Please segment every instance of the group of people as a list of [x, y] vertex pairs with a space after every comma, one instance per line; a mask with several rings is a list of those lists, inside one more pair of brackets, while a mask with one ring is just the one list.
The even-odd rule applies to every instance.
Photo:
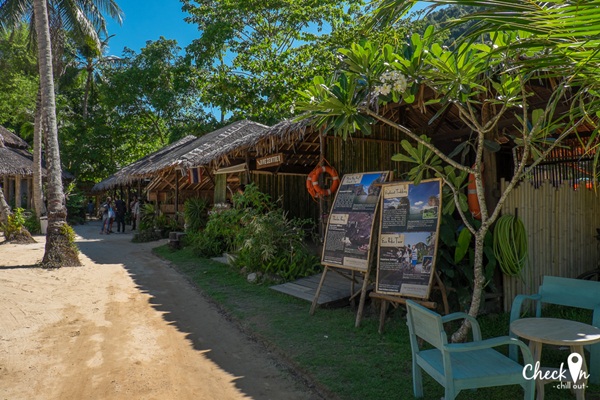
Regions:
[[397, 252], [398, 259], [400, 263], [400, 269], [408, 271], [414, 271], [417, 265], [418, 261], [418, 250], [416, 245], [406, 245], [406, 246], [399, 248]]
[[[111, 197], [107, 197], [105, 203], [100, 208], [99, 216], [102, 220], [102, 226], [100, 234], [107, 234], [114, 233], [112, 229], [115, 220], [117, 224], [117, 233], [125, 233], [125, 216], [127, 212], [127, 205], [125, 201], [118, 197], [113, 201]], [[139, 213], [139, 200], [135, 195], [129, 205], [129, 209], [131, 214], [132, 230], [136, 230], [136, 224]]]

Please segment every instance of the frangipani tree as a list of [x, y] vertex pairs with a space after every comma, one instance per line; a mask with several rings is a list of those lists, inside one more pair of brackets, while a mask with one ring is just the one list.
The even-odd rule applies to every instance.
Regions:
[[[413, 164], [408, 177], [417, 183], [427, 174], [441, 178], [454, 201], [450, 203], [456, 209], [464, 223], [467, 242], [474, 241], [474, 280], [472, 297], [468, 313], [474, 317], [478, 314], [486, 281], [484, 274], [484, 238], [499, 216], [503, 204], [509, 193], [522, 178], [568, 136], [576, 132], [583, 119], [559, 112], [568, 104], [574, 104], [590, 93], [577, 93], [563, 82], [559, 82], [543, 108], [533, 109], [529, 106], [533, 80], [539, 80], [541, 75], [529, 70], [525, 71], [519, 63], [523, 57], [536, 58], [536, 50], [512, 49], [506, 45], [531, 35], [525, 32], [496, 32], [487, 43], [465, 43], [454, 49], [446, 49], [436, 42], [434, 29], [430, 26], [422, 37], [414, 34], [405, 48], [394, 49], [389, 46], [379, 49], [368, 43], [356, 44], [349, 49], [340, 50], [344, 63], [336, 78], [315, 77], [312, 87], [300, 93], [301, 99], [297, 107], [307, 112], [325, 132], [346, 137], [360, 130], [364, 134], [370, 134], [373, 122], [397, 129], [408, 138], [401, 143], [405, 153], [394, 156], [394, 160]], [[438, 110], [431, 122], [441, 117], [450, 106], [454, 109], [471, 132], [470, 137], [456, 146], [453, 152], [446, 154], [433, 144], [430, 138], [383, 116], [384, 106], [390, 102], [413, 104], [421, 108], [434, 107]], [[494, 139], [500, 121], [507, 118], [514, 119], [511, 142], [519, 150], [510, 182], [495, 205], [487, 200], [482, 177], [483, 158], [500, 147]], [[469, 175], [474, 176], [481, 213], [481, 221], [475, 221], [469, 216], [464, 188]], [[470, 325], [464, 324], [452, 337], [452, 341], [462, 341], [466, 336]], [[457, 155], [471, 154], [469, 162], [457, 160]], [[425, 99], [425, 91], [434, 94]]]

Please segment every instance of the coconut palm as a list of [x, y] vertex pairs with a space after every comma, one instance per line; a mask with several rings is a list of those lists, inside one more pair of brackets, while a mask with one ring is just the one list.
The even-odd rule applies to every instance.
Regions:
[[64, 202], [64, 194], [62, 186], [62, 174], [58, 141], [58, 133], [56, 117], [53, 70], [52, 63], [52, 52], [46, 0], [34, 0], [34, 15], [39, 61], [41, 97], [41, 110], [42, 122], [47, 129], [47, 135], [48, 185], [48, 226], [46, 247], [42, 265], [49, 267], [71, 266], [80, 264], [77, 251], [70, 243], [66, 225], [66, 208]]
[[82, 104], [82, 116], [83, 120], [87, 120], [89, 98], [94, 88], [94, 82], [101, 78], [97, 72], [97, 67], [104, 64], [118, 63], [122, 61], [122, 59], [113, 55], [104, 56], [105, 50], [108, 46], [110, 38], [115, 35], [111, 35], [104, 39], [100, 43], [100, 47], [90, 46], [87, 42], [78, 47], [78, 56], [81, 73], [85, 73], [85, 79], [84, 96]]
[[[34, 137], [34, 157], [37, 161], [41, 152], [41, 142], [40, 127], [46, 131], [46, 150], [48, 165], [48, 226], [46, 248], [42, 264], [47, 267], [59, 267], [79, 264], [77, 251], [70, 241], [69, 228], [66, 223], [66, 210], [62, 185], [62, 173], [58, 140], [54, 88], [53, 58], [50, 23], [50, 16], [54, 17], [55, 27], [71, 30], [79, 36], [90, 40], [96, 47], [100, 47], [96, 29], [106, 33], [106, 26], [103, 12], [107, 12], [112, 17], [121, 20], [122, 12], [114, 0], [78, 1], [74, 2], [35, 0], [5, 0], [0, 3], [0, 23], [4, 27], [13, 27], [26, 18], [35, 23], [40, 75], [40, 107], [37, 114], [40, 118], [36, 124], [37, 138]], [[38, 175], [37, 181], [39, 185], [34, 184], [35, 196], [37, 200], [41, 199], [41, 168], [36, 168]]]
[[[53, 59], [54, 77], [58, 76], [64, 71], [64, 67], [61, 63], [65, 30], [71, 31], [80, 41], [88, 43], [90, 47], [101, 48], [98, 32], [106, 34], [106, 23], [104, 15], [108, 16], [120, 23], [122, 22], [122, 11], [114, 0], [94, 0], [90, 1], [82, 0], [71, 1], [57, 0], [49, 0], [46, 5], [53, 48]], [[42, 125], [42, 118], [38, 106], [35, 114], [33, 149], [34, 167], [33, 184], [35, 209], [38, 217], [46, 212], [42, 194], [41, 164], [42, 130], [48, 128]], [[17, 26], [27, 20], [34, 24], [34, 9], [32, 0], [0, 0], [0, 27], [9, 28]], [[30, 31], [33, 37], [36, 31], [33, 25]], [[38, 105], [41, 101], [41, 95], [38, 94]]]

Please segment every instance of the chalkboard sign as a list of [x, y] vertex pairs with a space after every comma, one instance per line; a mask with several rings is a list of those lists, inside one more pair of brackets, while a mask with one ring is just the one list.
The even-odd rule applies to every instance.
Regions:
[[344, 175], [337, 193], [329, 216], [322, 257], [322, 264], [327, 265], [366, 272], [368, 267], [375, 216], [380, 200], [381, 184], [387, 180], [388, 171], [384, 171]]
[[382, 207], [379, 234], [379, 244], [377, 270], [376, 292], [424, 299], [429, 297], [434, 270], [439, 228], [441, 217], [441, 190], [442, 184], [440, 179], [421, 181], [418, 185], [408, 182], [396, 182], [383, 185], [381, 203]]

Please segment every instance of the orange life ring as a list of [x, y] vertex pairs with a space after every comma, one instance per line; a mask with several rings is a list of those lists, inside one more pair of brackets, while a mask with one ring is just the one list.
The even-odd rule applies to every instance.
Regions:
[[[340, 181], [339, 177], [335, 169], [329, 166], [317, 166], [308, 176], [306, 182], [306, 187], [310, 195], [314, 198], [326, 197], [334, 193], [337, 189], [339, 187]], [[329, 189], [325, 189], [320, 187], [318, 181], [319, 177], [322, 173], [326, 173], [332, 177], [332, 183]]]
[[[474, 218], [481, 221], [481, 209], [478, 198], [477, 194], [475, 178], [474, 174], [469, 174], [468, 178], [467, 197], [468, 206], [471, 213]], [[483, 164], [482, 166], [482, 172], [483, 170]], [[483, 184], [483, 178], [482, 181]]]

